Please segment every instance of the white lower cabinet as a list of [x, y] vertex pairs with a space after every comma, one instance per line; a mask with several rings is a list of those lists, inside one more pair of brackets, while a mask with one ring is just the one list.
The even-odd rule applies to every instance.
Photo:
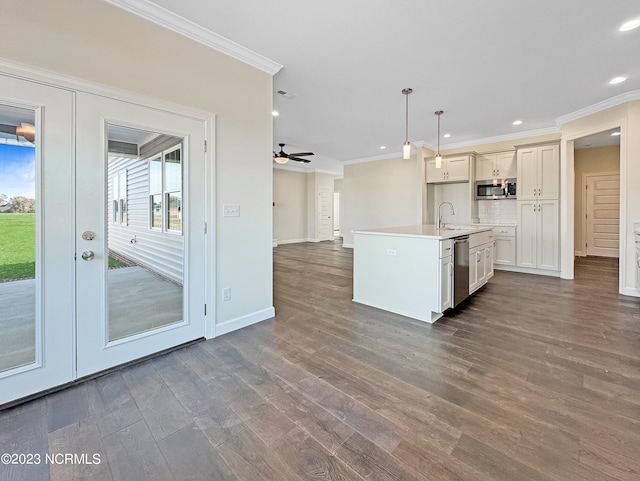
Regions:
[[453, 260], [452, 256], [440, 258], [440, 270], [439, 274], [440, 282], [439, 296], [440, 312], [452, 307], [453, 303]]
[[494, 274], [494, 266], [493, 268], [494, 262], [494, 241], [489, 244], [485, 244], [484, 261], [485, 265], [485, 269], [486, 281], [492, 278]]
[[558, 271], [559, 267], [559, 208], [558, 200], [535, 200], [530, 201], [518, 201], [517, 250], [517, 266]]
[[493, 262], [494, 236], [493, 231], [479, 233], [470, 235], [469, 240], [469, 293], [471, 294], [484, 285], [494, 275]]
[[494, 264], [514, 266], [516, 265], [516, 226], [501, 226], [494, 228], [494, 238], [495, 242], [494, 257]]

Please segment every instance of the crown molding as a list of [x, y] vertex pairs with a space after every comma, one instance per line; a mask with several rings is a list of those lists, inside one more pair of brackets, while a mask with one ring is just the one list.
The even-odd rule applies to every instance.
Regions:
[[[396, 159], [400, 159], [404, 161], [402, 152], [393, 152], [381, 155], [362, 158], [353, 159], [344, 161], [341, 161], [343, 165], [348, 165], [376, 161], [381, 160]], [[412, 155], [415, 153], [412, 148]]]
[[550, 127], [548, 128], [540, 129], [520, 132], [490, 137], [483, 138], [444, 145], [440, 144], [440, 151], [448, 151], [446, 150], [470, 147], [513, 140], [520, 140], [533, 137], [561, 133], [561, 129], [558, 127]]
[[312, 174], [317, 173], [322, 174], [326, 174], [334, 176], [343, 175], [334, 171], [324, 169], [310, 168], [305, 168], [301, 166], [292, 165], [286, 164], [280, 164], [274, 163], [273, 166], [274, 169], [284, 170], [302, 173], [307, 174]]
[[106, 2], [181, 35], [261, 70], [271, 75], [275, 75], [283, 66], [265, 57], [203, 27], [147, 0], [105, 0]]
[[636, 100], [640, 100], [640, 90], [636, 90], [621, 94], [600, 102], [557, 118], [555, 123], [559, 126], [599, 112], [619, 105], [628, 102]]

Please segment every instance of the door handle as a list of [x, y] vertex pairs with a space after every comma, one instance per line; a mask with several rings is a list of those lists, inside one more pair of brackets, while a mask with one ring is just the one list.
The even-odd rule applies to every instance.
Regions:
[[82, 258], [87, 261], [93, 260], [95, 256], [94, 252], [89, 250], [90, 251], [84, 251], [82, 254]]

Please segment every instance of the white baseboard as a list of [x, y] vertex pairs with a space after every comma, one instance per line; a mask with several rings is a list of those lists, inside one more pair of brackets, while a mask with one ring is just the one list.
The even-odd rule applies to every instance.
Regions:
[[575, 251], [574, 254], [575, 257], [584, 257], [587, 255], [582, 251]]
[[273, 242], [275, 243], [274, 247], [278, 245], [292, 244], [297, 243], [312, 242], [316, 242], [318, 241], [312, 239], [306, 238], [302, 239], [298, 239], [278, 240]]
[[623, 287], [621, 294], [634, 297], [640, 297], [640, 292], [636, 289], [629, 287], [625, 287], [624, 289]]
[[560, 271], [553, 271], [549, 270], [532, 268], [513, 266], [498, 264], [494, 264], [494, 270], [500, 270], [514, 272], [529, 274], [541, 275], [555, 277], [560, 277]]
[[273, 306], [268, 308], [226, 321], [216, 325], [215, 332], [216, 337], [257, 323], [275, 317], [275, 309]]
[[344, 243], [343, 242], [342, 247], [347, 248], [352, 248], [353, 250], [354, 246], [353, 244]]

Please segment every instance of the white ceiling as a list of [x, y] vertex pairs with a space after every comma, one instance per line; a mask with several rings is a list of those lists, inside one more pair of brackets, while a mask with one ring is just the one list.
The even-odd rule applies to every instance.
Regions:
[[[442, 133], [451, 133], [451, 138], [441, 140], [441, 149], [487, 140], [558, 131], [556, 119], [623, 94], [640, 93], [640, 28], [623, 33], [617, 29], [625, 21], [640, 16], [640, 2], [627, 0], [484, 0], [395, 0], [240, 0], [106, 0], [132, 10], [167, 9], [173, 14], [172, 21], [208, 30], [284, 66], [274, 77], [274, 91], [282, 90], [296, 94], [292, 100], [274, 94], [274, 107], [281, 115], [274, 119], [274, 151], [282, 141], [286, 152], [312, 151], [316, 154], [306, 168], [340, 172], [344, 161], [399, 153], [405, 137], [405, 87], [414, 88], [409, 100], [409, 140], [436, 146], [436, 110], [443, 109]], [[608, 81], [615, 76], [629, 77], [623, 84], [609, 85]], [[524, 121], [519, 127], [511, 125], [516, 118]]]

